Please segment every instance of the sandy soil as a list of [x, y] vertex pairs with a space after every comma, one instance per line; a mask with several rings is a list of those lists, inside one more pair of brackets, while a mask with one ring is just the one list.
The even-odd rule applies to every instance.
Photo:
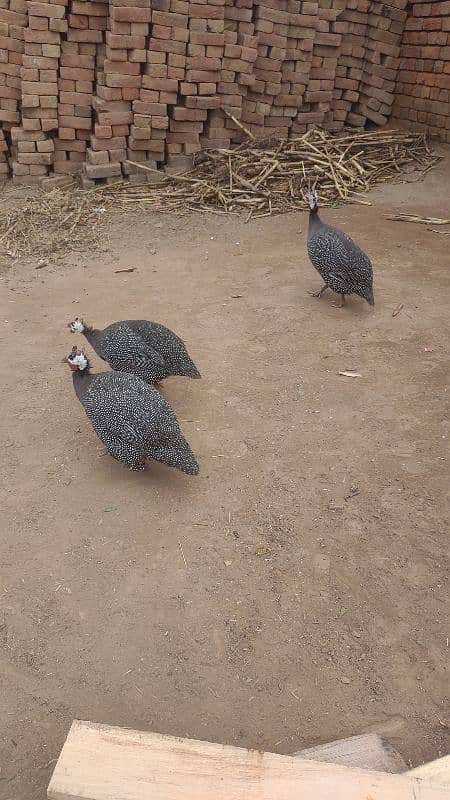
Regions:
[[[126, 218], [117, 224], [102, 254], [76, 254], [38, 271], [35, 263], [20, 263], [2, 273], [1, 306], [2, 493], [0, 644], [1, 698], [0, 731], [1, 758], [0, 795], [6, 800], [40, 800], [73, 717], [285, 753], [368, 730], [382, 731], [413, 765], [448, 752], [446, 585], [448, 446], [449, 239], [444, 230], [384, 220], [383, 214], [396, 209], [450, 218], [450, 152], [443, 164], [421, 183], [381, 188], [372, 194], [373, 206], [324, 210], [323, 217], [349, 231], [373, 258], [376, 310], [354, 297], [343, 311], [333, 306], [331, 293], [319, 301], [306, 294], [321, 285], [305, 253], [306, 213], [250, 223], [214, 216]], [[68, 368], [59, 362], [74, 342], [65, 325], [77, 313], [98, 326], [126, 317], [156, 319], [183, 336], [204, 377], [201, 382], [170, 378], [163, 387], [201, 464], [201, 476], [193, 479], [155, 464], [145, 474], [133, 474], [100, 452], [100, 446], [75, 396]], [[345, 368], [359, 371], [361, 379], [338, 376]], [[115, 271], [136, 266], [134, 273], [116, 275]]]

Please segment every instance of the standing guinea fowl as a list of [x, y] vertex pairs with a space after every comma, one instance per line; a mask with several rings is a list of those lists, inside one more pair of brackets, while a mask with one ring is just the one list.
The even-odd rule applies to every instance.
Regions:
[[143, 470], [146, 458], [150, 458], [191, 475], [198, 475], [199, 467], [191, 449], [181, 433], [176, 416], [165, 399], [161, 397], [157, 390], [138, 377], [124, 373], [114, 372], [91, 374], [89, 362], [83, 351], [79, 351], [75, 346], [65, 360], [73, 372], [74, 389], [95, 431], [111, 455], [116, 459], [128, 465], [131, 470]]
[[134, 374], [150, 384], [154, 384], [171, 375], [185, 376], [197, 379], [202, 377], [189, 355], [183, 341], [169, 329], [160, 324], [144, 320], [127, 320], [116, 322], [101, 330], [90, 327], [78, 317], [68, 325], [73, 334], [82, 332], [99, 357], [108, 363], [113, 370]]
[[367, 256], [353, 241], [346, 233], [322, 222], [319, 216], [316, 191], [311, 191], [308, 197], [310, 210], [307, 243], [308, 255], [313, 265], [324, 281], [324, 286], [318, 291], [310, 294], [315, 297], [321, 297], [324, 291], [328, 288], [341, 295], [340, 308], [345, 304], [345, 295], [356, 294], [365, 299], [370, 305], [374, 306], [373, 285], [373, 274], [371, 262]]

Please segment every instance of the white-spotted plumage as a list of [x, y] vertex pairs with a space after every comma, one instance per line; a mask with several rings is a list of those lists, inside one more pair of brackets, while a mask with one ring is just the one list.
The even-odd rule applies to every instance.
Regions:
[[80, 352], [74, 349], [67, 360], [73, 371], [74, 388], [95, 431], [113, 457], [126, 464], [133, 470], [143, 470], [146, 459], [153, 459], [192, 475], [198, 474], [198, 465], [190, 447], [181, 432], [175, 415], [168, 403], [155, 388], [136, 376], [117, 372], [90, 374], [87, 358], [85, 367], [79, 367]]
[[354, 241], [343, 231], [323, 223], [318, 214], [317, 197], [316, 192], [311, 192], [308, 197], [310, 210], [307, 243], [308, 254], [312, 264], [322, 277], [324, 285], [320, 291], [316, 292], [316, 296], [320, 296], [327, 287], [340, 294], [343, 302], [346, 295], [355, 293], [365, 299], [370, 305], [374, 305], [373, 288], [373, 274], [372, 265], [368, 257]]
[[77, 331], [82, 332], [97, 354], [115, 370], [135, 374], [150, 384], [154, 384], [171, 375], [187, 376], [193, 378], [201, 378], [200, 374], [188, 353], [184, 342], [169, 329], [158, 323], [145, 320], [126, 320], [113, 323], [102, 330], [93, 329], [77, 317], [69, 326], [73, 332]]

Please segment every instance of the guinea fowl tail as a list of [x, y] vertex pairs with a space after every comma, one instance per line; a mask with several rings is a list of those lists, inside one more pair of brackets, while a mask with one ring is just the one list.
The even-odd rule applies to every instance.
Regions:
[[197, 475], [199, 472], [199, 466], [191, 449], [184, 437], [180, 436], [179, 440], [169, 444], [151, 448], [147, 453], [148, 457], [181, 471], [189, 475]]
[[187, 376], [193, 379], [201, 379], [201, 375], [200, 373], [193, 362], [192, 363], [190, 367], [189, 367], [187, 372], [186, 373]]

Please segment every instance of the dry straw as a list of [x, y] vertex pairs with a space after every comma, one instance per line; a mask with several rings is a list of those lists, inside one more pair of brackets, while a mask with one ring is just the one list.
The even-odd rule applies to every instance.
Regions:
[[322, 205], [344, 202], [370, 204], [365, 195], [376, 184], [402, 179], [403, 171], [412, 167], [422, 174], [432, 168], [438, 158], [430, 149], [423, 134], [391, 130], [358, 131], [346, 130], [336, 136], [315, 128], [295, 139], [275, 141], [248, 139], [234, 149], [201, 152], [193, 169], [187, 175], [168, 175], [158, 186], [152, 186], [145, 180], [148, 169], [140, 168], [144, 181], [137, 185], [121, 181], [82, 192], [74, 182], [74, 189], [58, 190], [12, 203], [0, 212], [0, 252], [11, 257], [25, 255], [49, 257], [76, 249], [94, 248], [101, 241], [102, 223], [116, 212], [123, 214], [125, 210], [141, 209], [167, 213], [205, 212], [224, 213], [235, 212], [243, 214], [245, 221], [306, 208], [305, 195], [309, 188], [315, 187]]

